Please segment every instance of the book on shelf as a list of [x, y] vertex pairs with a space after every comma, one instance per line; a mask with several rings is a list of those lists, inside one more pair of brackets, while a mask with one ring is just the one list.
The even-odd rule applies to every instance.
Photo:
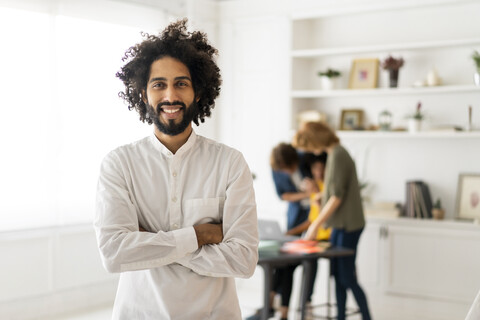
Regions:
[[426, 219], [432, 218], [432, 204], [431, 197], [428, 185], [422, 181], [408, 181], [406, 185], [406, 196], [405, 215], [406, 217]]

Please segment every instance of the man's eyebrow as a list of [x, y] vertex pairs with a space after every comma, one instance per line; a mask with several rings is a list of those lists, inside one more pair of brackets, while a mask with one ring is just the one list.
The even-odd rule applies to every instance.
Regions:
[[[168, 80], [164, 77], [156, 77], [151, 79], [150, 79], [149, 83], [156, 81], [164, 81]], [[176, 77], [175, 80], [187, 80], [192, 81], [190, 77], [186, 76], [178, 76], [180, 77]]]

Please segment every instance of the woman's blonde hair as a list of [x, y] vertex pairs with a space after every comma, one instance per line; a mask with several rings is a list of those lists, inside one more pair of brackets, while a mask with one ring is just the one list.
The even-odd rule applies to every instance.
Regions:
[[305, 122], [295, 135], [291, 144], [296, 148], [312, 152], [321, 149], [328, 147], [332, 145], [340, 142], [333, 129], [330, 128], [326, 123], [322, 122]]

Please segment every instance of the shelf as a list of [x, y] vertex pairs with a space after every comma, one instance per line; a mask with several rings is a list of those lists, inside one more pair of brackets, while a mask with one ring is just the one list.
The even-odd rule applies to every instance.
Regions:
[[299, 50], [293, 50], [291, 54], [293, 58], [312, 58], [325, 56], [340, 55], [367, 53], [372, 53], [413, 50], [423, 49], [440, 48], [460, 46], [468, 46], [480, 44], [480, 38], [471, 38], [467, 39], [445, 40], [433, 41], [429, 41], [406, 43], [399, 43], [380, 45], [374, 45], [350, 47], [324, 48]]
[[356, 3], [353, 1], [348, 5], [344, 5], [322, 6], [321, 9], [316, 9], [311, 6], [306, 6], [306, 9], [298, 11], [292, 13], [292, 20], [295, 21], [308, 20], [318, 18], [325, 18], [346, 15], [359, 14], [369, 12], [377, 12], [408, 9], [413, 10], [419, 8], [433, 6], [441, 4], [456, 4], [464, 2], [470, 2], [473, 0], [438, 0], [426, 2], [414, 0], [406, 0], [408, 1], [394, 2], [385, 2], [387, 1], [376, 3]]
[[427, 131], [415, 133], [411, 133], [404, 131], [389, 132], [381, 131], [342, 131], [338, 130], [340, 131], [336, 131], [340, 139], [393, 139], [397, 138], [402, 139], [434, 138], [453, 138], [458, 139], [480, 138], [480, 131], [473, 131], [469, 132], [459, 131], [455, 132], [447, 131]]
[[340, 97], [373, 96], [401, 95], [424, 94], [432, 94], [455, 93], [466, 93], [470, 92], [475, 93], [480, 93], [480, 87], [472, 85], [449, 85], [447, 86], [425, 87], [411, 87], [389, 88], [365, 89], [349, 89], [327, 90], [293, 90], [291, 96], [293, 98], [317, 98]]

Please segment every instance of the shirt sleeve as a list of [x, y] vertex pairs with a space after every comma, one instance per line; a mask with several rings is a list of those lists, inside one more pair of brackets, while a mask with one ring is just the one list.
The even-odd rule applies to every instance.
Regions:
[[289, 175], [283, 172], [279, 171], [272, 170], [272, 175], [277, 194], [280, 198], [281, 198], [284, 193], [294, 192], [298, 192]]
[[[330, 172], [331, 174], [330, 183], [331, 181], [330, 194], [341, 199], [345, 196], [349, 185], [351, 170], [348, 160], [348, 157], [340, 150], [335, 150], [338, 151], [334, 153], [332, 159], [327, 164], [332, 166]], [[329, 199], [325, 199], [326, 202]]]
[[201, 275], [215, 277], [240, 277], [245, 278], [251, 276], [255, 270], [258, 259], [258, 237], [257, 216], [255, 199], [252, 176], [250, 171], [244, 159], [241, 154], [231, 163], [223, 213], [223, 227], [224, 239], [220, 244], [203, 246], [198, 250], [177, 261], [182, 265]]
[[99, 179], [97, 187], [96, 210], [94, 222], [94, 227], [101, 256], [104, 267], [110, 272], [122, 272], [153, 268], [169, 264], [198, 249], [197, 239], [193, 227], [189, 227], [167, 232], [161, 231], [157, 233], [139, 232], [138, 217], [137, 210], [131, 200], [126, 180], [126, 174], [118, 156], [112, 152], [102, 162]]

